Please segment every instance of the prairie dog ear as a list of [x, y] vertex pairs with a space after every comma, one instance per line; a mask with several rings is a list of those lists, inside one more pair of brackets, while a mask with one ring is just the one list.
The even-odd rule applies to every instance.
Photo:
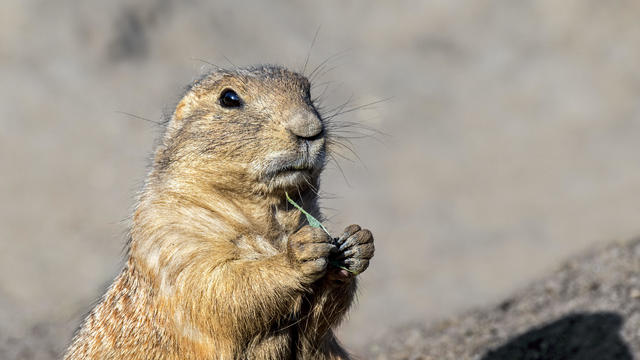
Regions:
[[184, 125], [186, 119], [188, 119], [198, 107], [201, 102], [200, 98], [203, 93], [202, 89], [197, 89], [194, 87], [187, 92], [178, 103], [168, 124], [163, 138], [165, 142], [172, 138]]
[[216, 100], [216, 94], [212, 93], [212, 92], [216, 87], [217, 82], [221, 80], [223, 76], [222, 74], [214, 72], [206, 75], [202, 78], [193, 83], [176, 106], [172, 119], [172, 122], [179, 123], [193, 114], [194, 110], [202, 110], [207, 108], [207, 105]]
[[192, 112], [193, 108], [195, 108], [198, 101], [198, 97], [196, 94], [196, 89], [192, 89], [181, 99], [177, 105], [172, 118], [172, 122], [180, 122], [184, 119], [188, 117]]

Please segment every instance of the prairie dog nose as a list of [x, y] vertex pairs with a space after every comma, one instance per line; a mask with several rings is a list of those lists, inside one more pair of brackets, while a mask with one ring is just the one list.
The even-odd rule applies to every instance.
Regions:
[[316, 114], [307, 110], [299, 110], [293, 114], [285, 124], [285, 128], [295, 135], [301, 138], [311, 138], [316, 136], [323, 131], [322, 123]]

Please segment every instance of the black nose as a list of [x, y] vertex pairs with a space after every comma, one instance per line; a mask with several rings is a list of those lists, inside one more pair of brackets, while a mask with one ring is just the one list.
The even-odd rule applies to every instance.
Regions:
[[307, 110], [301, 110], [294, 113], [285, 124], [285, 128], [298, 137], [306, 139], [312, 140], [321, 136], [323, 129], [322, 122], [316, 114]]

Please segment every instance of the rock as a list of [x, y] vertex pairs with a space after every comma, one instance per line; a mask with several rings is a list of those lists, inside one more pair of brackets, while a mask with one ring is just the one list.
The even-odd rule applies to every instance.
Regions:
[[609, 245], [570, 260], [556, 272], [538, 281], [511, 297], [490, 308], [480, 309], [434, 324], [412, 324], [396, 329], [370, 347], [366, 358], [379, 359], [476, 359], [480, 360], [547, 359], [581, 360], [592, 359], [630, 360], [640, 357], [640, 280], [640, 239]]

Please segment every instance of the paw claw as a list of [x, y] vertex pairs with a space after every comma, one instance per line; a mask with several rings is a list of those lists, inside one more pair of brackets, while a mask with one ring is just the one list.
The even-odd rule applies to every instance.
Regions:
[[[365, 271], [369, 264], [369, 260], [373, 257], [374, 252], [373, 237], [370, 231], [366, 229], [362, 229], [357, 225], [352, 225], [346, 228], [342, 236], [336, 240], [337, 248], [337, 253], [332, 254], [332, 264], [339, 269], [337, 272], [349, 272], [351, 277]], [[342, 267], [348, 270], [341, 269]]]

